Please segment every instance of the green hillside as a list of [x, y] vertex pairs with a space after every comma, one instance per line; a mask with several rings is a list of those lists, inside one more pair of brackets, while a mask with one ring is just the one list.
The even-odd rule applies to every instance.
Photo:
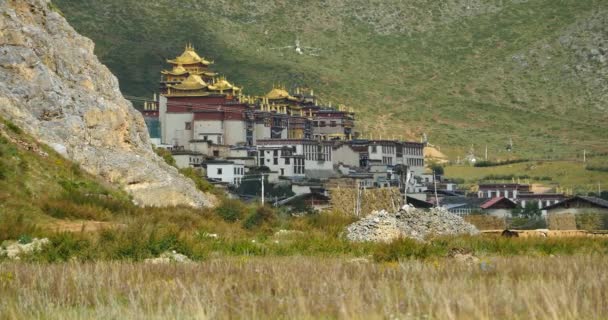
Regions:
[[[101, 222], [109, 221], [115, 213], [124, 209], [134, 207], [127, 194], [108, 185], [97, 178], [82, 171], [78, 165], [65, 159], [48, 147], [38, 142], [15, 125], [0, 118], [0, 242], [6, 239], [33, 232], [33, 229], [43, 226], [47, 229], [64, 229], [71, 224], [79, 225], [75, 220], [83, 219]], [[66, 219], [71, 219], [69, 223]]]
[[[118, 77], [125, 95], [151, 96], [157, 85], [164, 59], [180, 54], [186, 42], [192, 42], [200, 54], [215, 61], [215, 67], [251, 94], [263, 94], [276, 82], [313, 87], [323, 100], [344, 103], [359, 111], [359, 128], [365, 135], [402, 136], [417, 140], [426, 132], [431, 142], [453, 157], [462, 156], [473, 144], [479, 150], [487, 144], [491, 158], [521, 157], [532, 158], [573, 158], [584, 149], [599, 152], [608, 152], [608, 51], [608, 2], [599, 0], [512, 0], [434, 1], [430, 0], [386, 1], [245, 1], [241, 0], [207, 1], [54, 0], [76, 30], [96, 41], [96, 53]], [[297, 37], [304, 46], [321, 48], [320, 56], [298, 55], [295, 51], [270, 49], [293, 44]], [[510, 137], [516, 148], [513, 154], [506, 154], [505, 146]]]

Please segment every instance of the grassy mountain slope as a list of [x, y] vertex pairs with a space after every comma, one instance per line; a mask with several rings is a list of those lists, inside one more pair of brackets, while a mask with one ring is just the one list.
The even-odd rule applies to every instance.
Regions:
[[109, 221], [114, 213], [133, 206], [127, 194], [110, 186], [81, 170], [78, 165], [66, 160], [47, 146], [37, 142], [10, 122], [6, 122], [0, 118], [0, 241], [23, 234], [31, 233], [33, 229], [40, 227], [55, 229], [62, 229], [67, 226], [65, 219], [81, 219], [101, 221]]
[[[452, 156], [462, 155], [473, 145], [477, 147], [488, 145], [491, 158], [523, 157], [572, 158], [584, 149], [600, 152], [608, 152], [608, 134], [605, 129], [608, 118], [608, 32], [607, 28], [608, 2], [597, 0], [553, 0], [507, 1], [500, 0], [440, 1], [423, 0], [397, 1], [257, 1], [229, 0], [209, 2], [186, 0], [177, 3], [166, 0], [150, 1], [120, 0], [95, 1], [55, 0], [56, 4], [76, 29], [96, 42], [98, 55], [120, 79], [123, 91], [129, 95], [150, 96], [156, 86], [165, 58], [179, 55], [185, 42], [193, 42], [200, 53], [216, 62], [216, 67], [251, 94], [262, 94], [277, 82], [314, 87], [324, 101], [343, 102], [359, 111], [359, 127], [365, 135], [404, 136], [418, 140], [424, 131], [429, 134], [430, 141]], [[269, 49], [293, 44], [297, 36], [303, 45], [322, 48], [321, 57], [301, 56], [294, 52]], [[515, 145], [515, 154], [507, 154], [504, 147], [511, 136]]]

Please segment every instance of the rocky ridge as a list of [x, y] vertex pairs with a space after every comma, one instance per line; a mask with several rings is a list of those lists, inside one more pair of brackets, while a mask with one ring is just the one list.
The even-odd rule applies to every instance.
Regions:
[[402, 237], [410, 238], [421, 241], [425, 240], [430, 236], [452, 235], [467, 234], [473, 235], [478, 233], [478, 230], [472, 225], [468, 223], [458, 216], [450, 213], [445, 208], [434, 208], [429, 211], [425, 211], [408, 206], [404, 206], [398, 213], [391, 213], [384, 210], [376, 211], [347, 227], [347, 238], [351, 241], [360, 242], [364, 241], [383, 242], [389, 242], [395, 239]]
[[87, 171], [123, 188], [132, 195], [135, 203], [144, 206], [161, 206], [184, 205], [199, 207], [213, 205], [214, 198], [198, 191], [193, 182], [182, 176], [153, 152], [146, 127], [142, 117], [120, 93], [117, 80], [106, 67], [102, 65], [94, 54], [94, 45], [92, 41], [78, 34], [53, 7], [49, 0], [0, 0], [0, 111], [4, 117], [13, 122], [40, 141], [50, 146], [67, 158], [79, 164]]

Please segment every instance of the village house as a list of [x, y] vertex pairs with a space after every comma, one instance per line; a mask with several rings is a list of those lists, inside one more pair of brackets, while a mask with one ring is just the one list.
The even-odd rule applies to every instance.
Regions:
[[575, 196], [542, 208], [543, 215], [554, 214], [573, 214], [575, 215], [585, 213], [604, 214], [608, 215], [608, 201], [597, 197], [581, 196]]
[[454, 196], [452, 197], [445, 197], [442, 199], [441, 206], [445, 207], [450, 212], [458, 215], [481, 214], [486, 214], [503, 218], [512, 216], [512, 211], [517, 208], [517, 204], [508, 198], [502, 196], [489, 199], [485, 198], [475, 198], [459, 196]]
[[220, 182], [232, 185], [238, 186], [240, 185], [245, 174], [245, 169], [244, 165], [235, 163], [231, 161], [219, 160], [208, 160], [203, 164], [206, 170], [206, 175], [209, 180], [213, 182]]

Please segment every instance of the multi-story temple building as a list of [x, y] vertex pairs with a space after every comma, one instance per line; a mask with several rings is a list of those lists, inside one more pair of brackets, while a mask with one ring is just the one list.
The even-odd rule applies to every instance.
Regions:
[[284, 86], [275, 86], [266, 95], [259, 97], [244, 96], [240, 88], [210, 69], [212, 62], [200, 57], [189, 44], [183, 53], [174, 59], [166, 60], [172, 68], [162, 71], [159, 101], [146, 103], [144, 113], [150, 116], [158, 115], [161, 125], [160, 136], [162, 143], [189, 148], [191, 144], [211, 142], [222, 145], [255, 145], [257, 140], [277, 139], [350, 140], [354, 133], [354, 112], [342, 106], [336, 108], [320, 105], [314, 95], [314, 91], [297, 88], [292, 95]]
[[149, 126], [157, 122], [161, 125], [157, 129], [161, 143], [183, 153], [191, 152], [211, 158], [224, 159], [234, 156], [230, 151], [236, 148], [250, 150], [247, 157], [254, 157], [258, 165], [266, 166], [282, 175], [295, 177], [314, 176], [330, 176], [334, 166], [339, 164], [357, 167], [364, 167], [371, 163], [380, 163], [387, 166], [407, 164], [421, 172], [423, 167], [422, 144], [393, 141], [383, 141], [355, 140], [355, 115], [353, 110], [342, 105], [334, 107], [320, 103], [311, 89], [295, 88], [291, 90], [279, 85], [275, 86], [265, 95], [256, 97], [246, 96], [240, 87], [211, 69], [213, 62], [198, 55], [192, 45], [187, 45], [183, 53], [174, 59], [168, 59], [169, 68], [162, 71], [158, 98], [145, 103], [143, 113]]

